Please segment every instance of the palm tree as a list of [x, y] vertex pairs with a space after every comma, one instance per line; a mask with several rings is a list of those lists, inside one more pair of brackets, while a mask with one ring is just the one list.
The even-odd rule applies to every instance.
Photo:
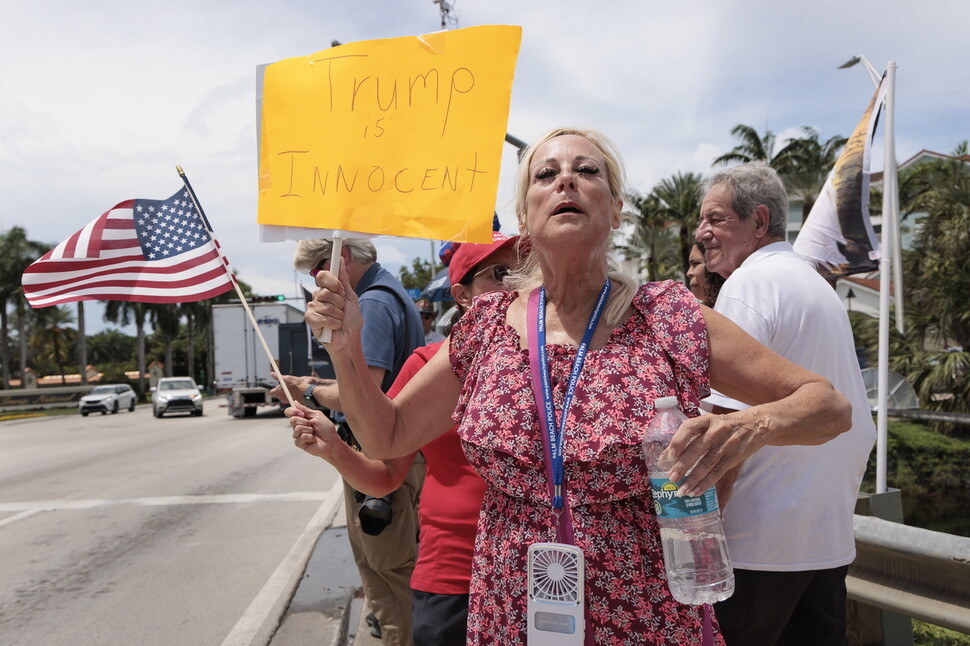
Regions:
[[[907, 302], [913, 304], [907, 308], [907, 352], [893, 354], [890, 366], [912, 382], [925, 408], [950, 412], [970, 412], [970, 310], [966, 303], [966, 296], [970, 291], [970, 275], [965, 260], [970, 254], [970, 162], [965, 140], [954, 150], [952, 158], [921, 164], [908, 173], [905, 182], [909, 184], [901, 211], [926, 213], [916, 233], [912, 251], [904, 251], [904, 271]], [[931, 345], [945, 350], [927, 350], [928, 341]]]
[[703, 187], [703, 177], [696, 173], [678, 173], [659, 182], [653, 189], [651, 195], [655, 196], [659, 209], [659, 214], [669, 226], [674, 225], [678, 230], [678, 243], [683, 275], [685, 281], [689, 263], [689, 255], [694, 242], [694, 233], [697, 227], [701, 200], [701, 191]]
[[764, 161], [784, 175], [787, 170], [787, 154], [784, 148], [775, 154], [776, 142], [776, 135], [770, 130], [766, 130], [764, 135], [760, 135], [754, 127], [743, 124], [737, 124], [730, 133], [741, 141], [730, 151], [716, 158], [711, 164], [715, 166], [756, 161]]
[[701, 174], [678, 172], [656, 184], [648, 195], [644, 196], [634, 191], [628, 193], [626, 203], [633, 206], [633, 231], [628, 245], [622, 246], [628, 258], [645, 258], [645, 267], [649, 281], [678, 277], [686, 280], [690, 251], [694, 243], [694, 234], [698, 221], [703, 181]]
[[137, 356], [138, 386], [139, 398], [144, 397], [145, 391], [145, 332], [144, 327], [146, 320], [146, 304], [142, 303], [122, 301], [108, 301], [105, 310], [103, 317], [105, 321], [126, 326], [134, 321], [137, 332]]
[[15, 303], [20, 344], [20, 375], [25, 374], [27, 359], [26, 302], [23, 296], [21, 281], [24, 270], [38, 257], [44, 253], [51, 246], [29, 240], [24, 229], [20, 227], [12, 227], [7, 233], [0, 235], [0, 363], [2, 363], [2, 382], [0, 388], [7, 388], [11, 377], [10, 360], [8, 306], [11, 301]]
[[802, 222], [808, 216], [830, 172], [848, 139], [839, 135], [835, 135], [824, 142], [820, 141], [820, 132], [806, 125], [803, 129], [804, 137], [792, 139], [778, 154], [784, 161], [786, 186], [789, 192], [802, 200]]
[[965, 268], [965, 260], [970, 251], [970, 162], [961, 160], [967, 154], [968, 145], [965, 140], [953, 151], [953, 158], [928, 163], [918, 170], [923, 189], [917, 192], [907, 210], [926, 213], [914, 242], [911, 272], [907, 274], [908, 296], [917, 308], [930, 316], [932, 322], [927, 328], [934, 327], [941, 336], [966, 349], [970, 348], [970, 309], [966, 304], [966, 294], [970, 293], [970, 273]]
[[35, 310], [36, 324], [31, 340], [31, 344], [37, 356], [51, 360], [57, 367], [60, 375], [62, 384], [66, 384], [65, 369], [69, 349], [76, 340], [77, 332], [69, 326], [75, 322], [74, 315], [67, 309], [61, 306], [55, 306], [46, 308]]
[[664, 207], [653, 192], [646, 196], [630, 191], [625, 201], [635, 209], [631, 214], [633, 222], [633, 230], [628, 244], [620, 246], [628, 259], [640, 258], [640, 270], [646, 270], [648, 282], [671, 276], [677, 263], [675, 249], [676, 243], [663, 212]]

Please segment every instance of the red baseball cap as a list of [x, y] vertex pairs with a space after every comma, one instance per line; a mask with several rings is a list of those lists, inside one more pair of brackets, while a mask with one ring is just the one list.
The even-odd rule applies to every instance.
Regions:
[[486, 244], [461, 243], [455, 246], [449, 265], [448, 276], [451, 285], [459, 284], [468, 274], [474, 268], [498, 250], [514, 246], [518, 240], [518, 236], [509, 237], [497, 231], [492, 231], [493, 243]]

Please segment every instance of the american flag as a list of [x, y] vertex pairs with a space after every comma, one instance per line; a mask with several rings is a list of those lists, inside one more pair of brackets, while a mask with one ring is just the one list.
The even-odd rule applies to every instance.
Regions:
[[31, 306], [36, 308], [84, 300], [107, 300], [164, 303], [190, 302], [214, 297], [232, 288], [232, 278], [225, 261], [185, 188], [166, 200], [132, 199], [118, 204], [27, 267], [22, 277], [24, 293]]

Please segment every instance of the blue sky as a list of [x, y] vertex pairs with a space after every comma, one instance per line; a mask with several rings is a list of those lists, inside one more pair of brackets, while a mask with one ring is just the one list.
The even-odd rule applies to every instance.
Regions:
[[[256, 222], [255, 66], [326, 49], [331, 43], [415, 35], [440, 30], [439, 7], [430, 0], [304, 1], [257, 2], [246, 0], [139, 2], [16, 0], [4, 6], [5, 37], [0, 41], [3, 81], [0, 91], [0, 228], [25, 227], [31, 238], [56, 244], [122, 199], [167, 197], [179, 186], [175, 163], [185, 168], [233, 266], [259, 293], [296, 295], [298, 280], [291, 266], [293, 243], [260, 244]], [[967, 81], [969, 4], [964, 0], [874, 0], [795, 2], [724, 0], [718, 2], [630, 0], [596, 3], [567, 0], [454, 0], [459, 27], [506, 23], [523, 26], [523, 35], [512, 95], [508, 131], [527, 142], [552, 126], [571, 125], [599, 128], [617, 143], [626, 161], [629, 187], [645, 193], [658, 181], [678, 171], [709, 172], [711, 160], [735, 145], [729, 131], [737, 123], [794, 135], [803, 126], [815, 126], [824, 136], [849, 135], [873, 92], [862, 66], [840, 71], [837, 66], [856, 54], [863, 54], [881, 71], [889, 61], [897, 61], [896, 156], [902, 161], [924, 148], [946, 153], [970, 134], [970, 85]], [[429, 242], [376, 238], [381, 261], [393, 271], [432, 251]], [[515, 151], [506, 145], [497, 206], [505, 232], [515, 232], [510, 199]], [[86, 324], [89, 333], [105, 325], [90, 306]]]

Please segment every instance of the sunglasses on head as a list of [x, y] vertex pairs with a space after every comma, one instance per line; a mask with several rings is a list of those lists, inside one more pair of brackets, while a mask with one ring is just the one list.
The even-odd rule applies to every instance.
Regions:
[[482, 268], [471, 276], [471, 280], [472, 280], [485, 273], [490, 271], [492, 279], [497, 283], [501, 283], [504, 279], [511, 271], [510, 266], [503, 264], [493, 264]]
[[318, 273], [323, 270], [324, 265], [330, 262], [331, 258], [327, 257], [319, 261], [315, 267], [309, 271], [309, 275], [315, 278]]

